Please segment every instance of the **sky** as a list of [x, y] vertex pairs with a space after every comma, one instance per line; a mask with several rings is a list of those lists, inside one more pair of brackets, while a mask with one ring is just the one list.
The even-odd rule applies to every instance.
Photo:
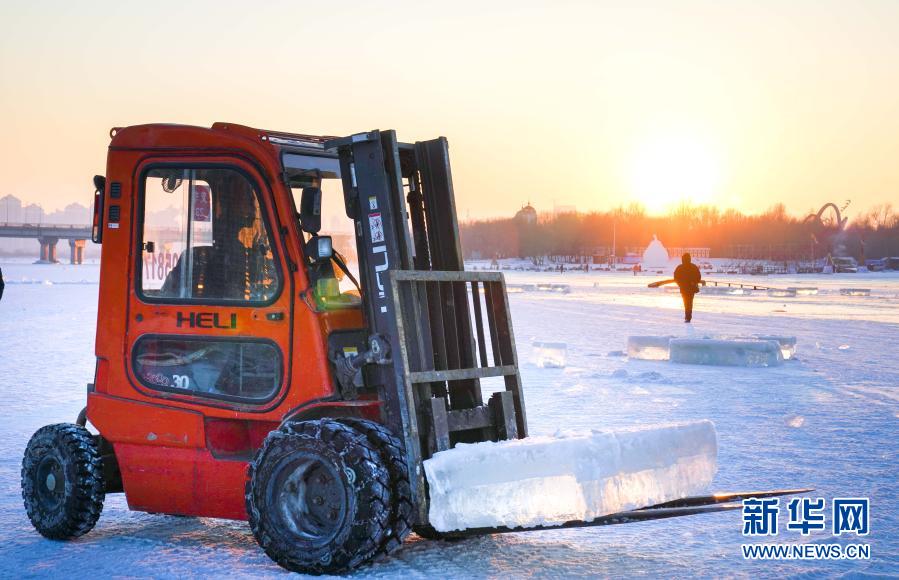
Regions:
[[737, 1], [705, 0], [602, 2], [427, 2], [236, 2], [220, 1], [14, 2], [0, 1], [0, 197], [9, 193], [53, 211], [75, 201], [88, 204], [92, 194], [91, 177], [104, 171], [109, 128], [151, 122], [172, 122], [205, 126], [221, 120], [275, 130], [342, 135], [373, 129], [395, 129], [403, 142], [446, 136], [449, 140], [457, 202], [462, 219], [511, 215], [528, 200], [542, 213], [564, 204], [582, 211], [605, 210], [637, 202], [655, 214], [685, 200], [758, 213], [779, 202], [801, 216], [829, 201], [851, 201], [849, 214], [899, 199], [899, 0]]

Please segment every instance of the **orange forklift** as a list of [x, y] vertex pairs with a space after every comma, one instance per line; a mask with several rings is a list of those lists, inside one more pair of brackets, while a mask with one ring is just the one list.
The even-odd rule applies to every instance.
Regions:
[[[500, 272], [464, 272], [447, 144], [444, 138], [410, 144], [397, 142], [394, 131], [375, 131], [339, 138], [283, 133], [218, 122], [210, 128], [157, 124], [112, 129], [106, 176], [95, 176], [93, 241], [102, 244], [95, 378], [87, 387], [87, 405], [74, 424], [53, 424], [37, 431], [28, 444], [22, 466], [22, 492], [28, 517], [42, 536], [67, 540], [88, 533], [99, 519], [106, 493], [124, 492], [132, 511], [247, 520], [260, 546], [283, 568], [306, 573], [342, 573], [398, 548], [412, 528], [429, 538], [440, 535], [428, 523], [428, 495], [422, 461], [459, 443], [522, 438], [527, 435], [525, 410], [504, 281]], [[562, 527], [612, 524], [732, 509], [742, 493], [681, 500]], [[458, 533], [495, 533], [514, 530], [493, 528]], [[757, 497], [791, 492], [752, 493]]]

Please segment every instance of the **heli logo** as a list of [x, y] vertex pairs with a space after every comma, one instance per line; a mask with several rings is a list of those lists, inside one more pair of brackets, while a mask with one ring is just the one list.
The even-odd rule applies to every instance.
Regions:
[[196, 313], [192, 312], [187, 315], [178, 311], [176, 320], [177, 326], [180, 328], [186, 325], [191, 328], [206, 328], [233, 329], [237, 329], [237, 313], [231, 313], [228, 319], [222, 319], [219, 313], [205, 312]]

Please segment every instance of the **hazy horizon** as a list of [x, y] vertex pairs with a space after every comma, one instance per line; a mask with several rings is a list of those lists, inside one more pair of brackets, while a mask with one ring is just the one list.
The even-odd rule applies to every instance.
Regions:
[[250, 8], [236, 2], [73, 4], [59, 2], [7, 3], [0, 8], [6, 31], [0, 40], [1, 106], [6, 113], [0, 140], [0, 198], [8, 194], [53, 211], [73, 202], [90, 203], [92, 175], [104, 172], [109, 127], [154, 122], [172, 122], [208, 126], [218, 120], [292, 132], [347, 134], [374, 128], [396, 129], [401, 140], [411, 141], [443, 135], [449, 138], [460, 220], [509, 216], [529, 201], [542, 213], [564, 204], [586, 213], [639, 203], [654, 215], [685, 201], [755, 214], [781, 202], [792, 215], [802, 216], [830, 201], [842, 205], [850, 199], [849, 218], [881, 204], [899, 201], [899, 42], [899, 2], [886, 1], [694, 2], [455, 3], [450, 7], [420, 3], [337, 5], [273, 2]]

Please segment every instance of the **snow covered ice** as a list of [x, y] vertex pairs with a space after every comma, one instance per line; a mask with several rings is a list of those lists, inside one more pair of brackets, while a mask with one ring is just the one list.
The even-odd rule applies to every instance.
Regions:
[[[899, 571], [899, 344], [899, 273], [749, 277], [743, 281], [773, 286], [817, 286], [820, 293], [784, 301], [757, 291], [739, 298], [698, 294], [692, 323], [699, 336], [795, 336], [800, 357], [788, 364], [766, 369], [668, 364], [616, 356], [633, 335], [686, 336], [681, 297], [645, 287], [657, 277], [617, 273], [539, 273], [506, 271], [508, 284], [569, 283], [571, 294], [526, 292], [509, 296], [519, 356], [525, 358], [533, 340], [563, 342], [568, 345], [565, 369], [520, 365], [531, 437], [553, 436], [560, 428], [582, 431], [711, 419], [718, 436], [718, 469], [710, 490], [725, 491], [812, 486], [818, 498], [849, 497], [871, 498], [870, 561], [771, 562], [743, 560], [740, 512], [695, 516], [627, 525], [478, 537], [458, 542], [425, 541], [413, 535], [396, 555], [360, 570], [352, 577], [403, 578], [615, 577], [884, 577]], [[97, 528], [74, 543], [42, 539], [27, 521], [19, 490], [22, 453], [33, 432], [45, 424], [73, 421], [85, 403], [85, 384], [93, 380], [95, 327], [97, 315], [97, 266], [39, 266], [0, 259], [7, 285], [0, 307], [0, 408], [4, 416], [0, 432], [0, 577], [62, 577], [81, 573], [97, 580], [121, 576], [167, 578], [200, 577], [287, 578], [256, 544], [246, 523], [204, 518], [183, 518], [129, 511], [123, 494], [108, 495]], [[782, 499], [780, 543], [855, 542], [819, 533], [805, 537], [782, 529], [788, 515]], [[872, 297], [841, 296], [838, 289], [854, 284], [871, 290]], [[39, 284], [9, 284], [22, 279], [39, 280]]]
[[710, 421], [650, 427], [640, 429], [572, 434], [561, 437], [532, 437], [520, 440], [462, 445], [439, 453], [424, 463], [431, 497], [430, 522], [438, 532], [499, 526], [524, 528], [578, 520], [587, 521], [603, 516], [694, 495], [706, 490], [716, 471], [717, 443], [714, 427]]

